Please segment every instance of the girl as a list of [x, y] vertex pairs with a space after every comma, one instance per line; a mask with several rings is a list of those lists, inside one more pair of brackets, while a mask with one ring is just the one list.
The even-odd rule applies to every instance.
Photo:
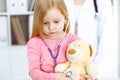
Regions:
[[[117, 77], [117, 68], [115, 66], [115, 61], [117, 61], [116, 58], [112, 58], [115, 57], [116, 46], [117, 39], [115, 31], [115, 26], [113, 26], [113, 17], [111, 1], [112, 0], [65, 0], [65, 2], [67, 6], [70, 19], [71, 26], [72, 28], [70, 32], [73, 33], [74, 33], [73, 28], [77, 27], [78, 28], [75, 32], [80, 38], [84, 39], [92, 44], [93, 44], [94, 48], [93, 58], [92, 58], [94, 63], [98, 66], [99, 70], [99, 79], [102, 80], [109, 80], [113, 79]], [[97, 4], [97, 6], [94, 5]], [[96, 1], [96, 3], [94, 2]], [[113, 76], [110, 76], [111, 75]]]
[[[67, 10], [65, 4], [63, 0], [37, 0], [36, 3], [34, 12], [33, 29], [32, 36], [28, 43], [27, 44], [28, 55], [29, 67], [29, 74], [33, 80], [71, 80], [71, 78], [66, 77], [66, 75], [61, 74], [63, 73], [56, 73], [54, 72], [54, 68], [56, 64], [62, 63], [66, 61], [66, 56], [65, 56], [67, 45], [74, 40], [79, 39], [79, 37], [73, 34], [69, 33], [70, 26], [69, 25], [68, 15]], [[90, 77], [86, 75], [81, 75], [84, 77], [80, 80], [85, 79], [90, 79]]]

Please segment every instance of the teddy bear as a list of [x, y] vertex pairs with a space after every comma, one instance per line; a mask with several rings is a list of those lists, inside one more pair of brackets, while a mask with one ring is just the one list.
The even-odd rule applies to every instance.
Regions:
[[91, 59], [93, 52], [92, 53], [93, 49], [93, 48], [91, 44], [84, 40], [82, 40], [78, 39], [73, 41], [68, 45], [66, 53], [67, 61], [64, 63], [57, 64], [55, 68], [55, 72], [60, 72], [64, 73], [67, 77], [71, 77], [72, 79], [73, 80], [79, 80], [81, 76], [79, 75], [83, 74], [87, 74], [88, 75], [93, 79], [91, 80], [95, 80], [98, 76], [98, 70], [96, 65], [92, 63], [94, 62], [91, 61]]

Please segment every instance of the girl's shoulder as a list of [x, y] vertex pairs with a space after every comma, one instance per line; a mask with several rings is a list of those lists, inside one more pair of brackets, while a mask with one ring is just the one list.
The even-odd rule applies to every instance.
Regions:
[[65, 40], [69, 42], [74, 41], [72, 40], [80, 39], [80, 37], [75, 34], [69, 33], [65, 36]]
[[71, 39], [73, 38], [80, 39], [80, 37], [78, 35], [70, 33], [69, 32], [66, 36], [66, 38]]
[[37, 37], [34, 37], [30, 39], [29, 38], [28, 44], [30, 42], [39, 41], [40, 39], [40, 38], [36, 36]]
[[41, 44], [42, 41], [41, 40], [39, 37], [34, 37], [30, 39], [27, 43], [27, 45], [36, 45]]

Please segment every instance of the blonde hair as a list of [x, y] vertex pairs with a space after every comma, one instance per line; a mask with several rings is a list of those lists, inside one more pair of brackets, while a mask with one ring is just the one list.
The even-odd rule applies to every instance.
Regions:
[[[68, 23], [69, 19], [68, 21], [68, 14], [66, 6], [64, 2], [64, 0], [36, 0], [35, 6], [34, 9], [34, 14], [33, 23], [33, 27], [32, 36], [31, 37], [37, 36], [40, 37], [42, 36], [42, 32], [43, 22], [44, 17], [47, 13], [48, 10], [53, 7], [57, 7], [60, 11], [62, 15], [63, 14], [65, 18], [67, 21], [66, 25], [65, 23], [63, 31], [65, 31], [65, 29], [67, 34], [68, 33], [70, 29], [70, 25], [69, 25], [68, 26], [67, 28], [67, 25], [68, 24], [70, 24]], [[66, 31], [66, 27], [67, 29]]]

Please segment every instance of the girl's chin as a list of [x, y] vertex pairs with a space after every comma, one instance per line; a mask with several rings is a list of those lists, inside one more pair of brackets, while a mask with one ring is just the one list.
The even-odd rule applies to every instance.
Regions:
[[47, 38], [53, 38], [51, 39], [55, 38], [53, 39], [58, 38], [63, 38], [59, 36], [51, 36]]
[[42, 37], [46, 38], [50, 38], [54, 39], [55, 38], [62, 38], [62, 37], [57, 35], [55, 36], [51, 36], [45, 35]]
[[65, 35], [64, 34], [58, 35], [60, 34], [56, 35], [58, 34], [53, 35], [55, 34], [51, 35], [44, 34], [43, 37], [46, 38], [61, 38]]

